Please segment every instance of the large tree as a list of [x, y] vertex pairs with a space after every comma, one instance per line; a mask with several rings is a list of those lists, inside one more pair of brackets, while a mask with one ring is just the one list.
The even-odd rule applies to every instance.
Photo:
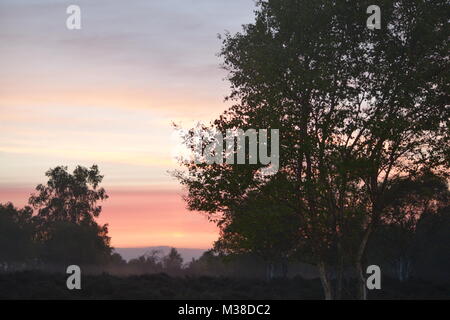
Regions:
[[361, 64], [364, 72], [359, 75], [356, 87], [360, 92], [363, 104], [361, 109], [357, 109], [349, 127], [354, 130], [356, 138], [352, 140], [354, 157], [359, 164], [357, 173], [363, 184], [363, 190], [369, 200], [369, 204], [357, 254], [355, 259], [360, 281], [359, 285], [361, 298], [366, 298], [366, 288], [362, 263], [368, 241], [372, 233], [376, 229], [386, 212], [390, 185], [405, 175], [418, 175], [423, 169], [428, 167], [443, 174], [449, 174], [449, 94], [449, 84], [448, 5], [446, 1], [384, 1], [380, 4], [383, 16], [382, 29], [369, 33], [363, 43], [366, 48]]
[[[177, 176], [188, 189], [187, 202], [190, 209], [207, 212], [209, 217], [220, 225], [230, 225], [236, 212], [242, 211], [255, 192], [296, 211], [300, 224], [298, 241], [310, 249], [314, 262], [319, 268], [326, 298], [339, 297], [342, 289], [341, 278], [344, 265], [350, 259], [358, 271], [360, 298], [366, 298], [363, 260], [368, 240], [386, 212], [385, 201], [389, 184], [399, 176], [416, 172], [425, 166], [448, 171], [448, 78], [447, 7], [445, 1], [381, 1], [382, 29], [370, 31], [366, 26], [368, 1], [335, 1], [271, 0], [259, 1], [254, 23], [245, 25], [242, 32], [224, 36], [222, 54], [232, 90], [229, 98], [236, 103], [209, 127], [225, 134], [228, 129], [258, 129], [275, 128], [280, 130], [280, 170], [272, 176], [260, 175], [263, 165], [235, 165], [182, 162], [188, 173], [179, 172]], [[337, 287], [333, 291], [327, 271], [329, 263], [337, 265]], [[265, 186], [280, 180], [281, 192], [265, 192]], [[194, 150], [195, 138], [185, 141]]]
[[[330, 282], [326, 275], [326, 263], [338, 231], [343, 230], [337, 226], [343, 219], [337, 217], [350, 202], [345, 198], [349, 184], [356, 178], [344, 175], [347, 159], [341, 158], [345, 121], [358, 97], [357, 92], [350, 84], [357, 73], [354, 60], [361, 55], [357, 36], [363, 24], [347, 25], [346, 6], [328, 1], [260, 1], [255, 23], [244, 26], [244, 31], [235, 35], [226, 34], [221, 55], [233, 89], [229, 97], [237, 103], [222, 115], [212, 126], [223, 133], [228, 129], [275, 128], [280, 130], [280, 170], [273, 177], [260, 176], [261, 165], [233, 166], [184, 163], [190, 172], [186, 176], [179, 175], [181, 182], [188, 186], [189, 194], [187, 198], [189, 208], [209, 212], [214, 218], [216, 213], [221, 213], [219, 224], [233, 219], [233, 213], [242, 211], [243, 205], [253, 192], [262, 192], [264, 196], [295, 211], [301, 225], [298, 241], [311, 250], [311, 255], [320, 269], [326, 297], [331, 298]], [[280, 188], [279, 192], [264, 192], [268, 183], [275, 184]], [[349, 32], [350, 27], [355, 29], [355, 33]]]

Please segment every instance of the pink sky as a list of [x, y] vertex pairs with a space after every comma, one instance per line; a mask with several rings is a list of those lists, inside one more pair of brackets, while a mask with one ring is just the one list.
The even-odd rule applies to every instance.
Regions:
[[[113, 246], [120, 247], [141, 247], [145, 246], [167, 244], [171, 246], [187, 248], [207, 248], [217, 237], [217, 228], [206, 220], [201, 214], [185, 210], [185, 204], [181, 197], [181, 192], [174, 190], [156, 190], [141, 188], [127, 188], [121, 189], [113, 188], [108, 191], [110, 198], [103, 203], [103, 212], [98, 220], [99, 223], [108, 223]], [[0, 198], [2, 203], [6, 200], [13, 202], [17, 206], [21, 207], [27, 204], [27, 199], [33, 190], [25, 188], [0, 188]]]
[[33, 1], [7, 0], [0, 3], [0, 123], [0, 202], [12, 201], [17, 206], [23, 206], [36, 185], [45, 182], [45, 170], [60, 165], [67, 165], [72, 170], [77, 164], [87, 166], [97, 163], [105, 176], [103, 185], [110, 194], [99, 222], [109, 224], [113, 245], [117, 247], [150, 246], [163, 245], [192, 248], [209, 248], [217, 236], [217, 229], [200, 214], [186, 211], [181, 188], [167, 172], [178, 167], [172, 158], [178, 147], [173, 139], [172, 120], [187, 127], [195, 122], [212, 120], [229, 106], [222, 101], [229, 91], [224, 72], [219, 66], [221, 62], [216, 55], [221, 47], [216, 35], [227, 30], [235, 32], [252, 20], [254, 5], [253, 0], [201, 0], [133, 1], [132, 5], [122, 1], [76, 1], [81, 8], [82, 30], [67, 30], [65, 26], [67, 3], [54, 0]]

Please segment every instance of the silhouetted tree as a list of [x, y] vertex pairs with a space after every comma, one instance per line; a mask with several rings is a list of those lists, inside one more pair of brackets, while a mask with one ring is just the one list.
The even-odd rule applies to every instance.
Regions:
[[217, 251], [225, 255], [235, 254], [236, 255], [251, 253], [261, 258], [266, 262], [267, 268], [267, 279], [273, 278], [276, 265], [280, 265], [282, 270], [281, 275], [286, 277], [287, 271], [287, 261], [298, 248], [299, 242], [299, 229], [300, 225], [298, 216], [294, 210], [288, 206], [273, 201], [273, 198], [269, 198], [265, 196], [268, 193], [274, 194], [284, 192], [280, 183], [271, 183], [263, 187], [265, 192], [257, 191], [249, 193], [247, 201], [240, 206], [232, 209], [227, 216], [227, 220], [222, 223], [221, 227], [219, 240], [215, 242], [214, 247]]
[[109, 259], [109, 263], [111, 266], [115, 266], [122, 267], [126, 266], [127, 262], [120, 254], [116, 252], [112, 252], [112, 253]]
[[102, 208], [97, 202], [105, 200], [109, 198], [104, 189], [99, 187], [103, 177], [100, 173], [97, 165], [93, 165], [90, 169], [78, 165], [72, 174], [68, 172], [67, 167], [61, 166], [48, 170], [45, 175], [49, 178], [48, 182], [44, 185], [40, 183], [36, 188], [37, 194], [33, 194], [28, 201], [34, 209], [38, 210], [37, 214], [48, 222], [57, 221], [66, 221], [74, 223], [79, 223], [82, 221], [90, 221], [99, 216]]
[[[226, 218], [244, 203], [252, 190], [263, 190], [264, 185], [282, 175], [286, 191], [276, 201], [297, 211], [301, 225], [300, 238], [319, 268], [326, 298], [340, 297], [344, 256], [352, 260], [358, 275], [359, 298], [366, 299], [366, 285], [363, 264], [367, 242], [385, 214], [385, 199], [390, 183], [400, 176], [420, 171], [426, 165], [438, 170], [448, 168], [448, 107], [448, 88], [445, 71], [449, 64], [447, 42], [445, 1], [382, 1], [383, 23], [381, 30], [368, 30], [364, 13], [370, 2], [362, 1], [350, 4], [345, 2], [296, 0], [286, 1], [260, 1], [255, 23], [245, 25], [242, 33], [225, 36], [222, 54], [233, 92], [229, 97], [237, 102], [209, 127], [225, 134], [227, 129], [280, 128], [280, 170], [272, 177], [260, 176], [262, 165], [233, 166], [218, 164], [197, 164], [188, 160], [181, 163], [189, 170], [175, 174], [188, 189], [187, 203], [190, 209], [207, 212], [212, 220], [223, 226], [231, 219]], [[334, 291], [327, 271], [329, 263], [338, 263], [337, 287]], [[194, 150], [196, 140], [186, 139], [186, 144]]]
[[0, 269], [7, 269], [12, 266], [10, 265], [28, 262], [36, 256], [36, 244], [34, 241], [34, 227], [31, 208], [27, 207], [20, 209], [15, 208], [12, 203], [7, 203], [5, 204], [0, 204]]
[[[450, 192], [445, 178], [435, 175], [430, 170], [426, 170], [417, 176], [401, 177], [392, 182], [385, 200], [386, 212], [381, 226], [375, 233], [370, 245], [370, 251], [371, 257], [390, 264], [393, 268], [400, 281], [408, 280], [411, 274], [414, 274], [417, 267], [423, 260], [431, 264], [432, 256], [449, 256], [443, 248], [441, 242], [430, 240], [440, 238], [433, 236], [431, 232], [425, 230], [435, 230], [438, 235], [444, 224], [438, 223], [450, 201]], [[428, 256], [427, 260], [420, 259], [419, 256], [431, 250], [433, 254]], [[438, 254], [437, 247], [441, 250]]]
[[169, 273], [176, 274], [180, 272], [182, 268], [183, 264], [183, 260], [181, 256], [175, 248], [171, 248], [170, 252], [165, 256], [164, 256], [162, 260], [163, 266], [165, 271]]
[[146, 273], [155, 273], [163, 271], [163, 266], [162, 259], [158, 250], [154, 250], [147, 253], [137, 258], [132, 259], [128, 262], [128, 266], [131, 267], [131, 272]]
[[78, 165], [72, 173], [67, 172], [67, 167], [61, 166], [48, 170], [45, 175], [50, 178], [45, 185], [41, 184], [36, 187], [38, 193], [31, 195], [29, 202], [37, 212], [35, 219], [37, 226], [37, 240], [42, 244], [41, 257], [45, 262], [69, 264], [93, 264], [106, 263], [111, 253], [110, 240], [108, 236], [108, 225], [99, 226], [94, 219], [99, 216], [102, 209], [98, 202], [108, 199], [105, 189], [98, 187], [104, 177], [100, 175], [98, 166], [94, 165], [89, 169]]
[[211, 249], [204, 252], [198, 259], [194, 259], [190, 262], [188, 266], [188, 270], [189, 274], [199, 275], [218, 276], [224, 276], [226, 273], [226, 268], [224, 265], [223, 260], [218, 255], [216, 251]]
[[428, 212], [424, 213], [418, 223], [415, 234], [416, 251], [414, 254], [415, 258], [413, 266], [414, 266], [414, 276], [421, 278], [437, 280], [442, 283], [450, 283], [450, 275], [448, 271], [450, 267], [450, 204], [438, 209], [436, 213]]
[[260, 1], [255, 23], [244, 26], [244, 32], [225, 36], [221, 54], [224, 59], [224, 66], [229, 73], [232, 91], [229, 97], [237, 102], [211, 126], [224, 134], [227, 129], [275, 128], [280, 130], [280, 170], [272, 177], [260, 176], [262, 165], [231, 166], [184, 163], [190, 175], [178, 175], [182, 183], [188, 187], [188, 204], [191, 209], [208, 212], [213, 218], [220, 214], [217, 222], [221, 223], [247, 200], [251, 190], [263, 190], [267, 183], [278, 180], [283, 191], [275, 194], [264, 193], [260, 196], [270, 198], [281, 206], [288, 206], [297, 215], [300, 224], [298, 245], [310, 249], [311, 259], [319, 268], [327, 299], [332, 298], [331, 283], [326, 273], [326, 267], [336, 242], [340, 242], [347, 207], [357, 205], [364, 197], [349, 197], [350, 190], [357, 188], [357, 177], [348, 173], [353, 158], [348, 155], [350, 136], [354, 133], [343, 125], [350, 122], [359, 97], [354, 82], [360, 71], [355, 67], [364, 52], [360, 46], [365, 26], [355, 23], [355, 13], [359, 10], [358, 6], [350, 8], [344, 2], [316, 1]]
[[45, 231], [48, 235], [43, 242], [41, 254], [41, 258], [46, 262], [67, 265], [73, 264], [82, 265], [98, 265], [107, 263], [111, 254], [110, 239], [107, 235], [108, 230], [106, 225], [102, 226], [92, 222], [82, 222], [79, 224], [63, 221], [57, 221], [46, 225]]

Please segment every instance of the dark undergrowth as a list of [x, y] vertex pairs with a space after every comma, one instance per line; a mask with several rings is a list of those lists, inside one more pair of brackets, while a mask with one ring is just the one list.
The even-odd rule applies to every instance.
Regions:
[[[33, 271], [0, 274], [0, 299], [243, 299], [323, 299], [321, 285], [319, 280], [306, 280], [298, 277], [291, 279], [279, 279], [268, 281], [249, 279], [202, 277], [172, 277], [165, 274], [152, 274], [136, 276], [120, 277], [107, 274], [95, 275], [83, 275], [82, 280], [82, 290], [68, 290], [66, 286], [66, 279], [68, 275]], [[400, 282], [389, 279], [382, 279], [382, 290], [369, 291], [369, 298], [374, 299], [450, 299], [450, 285], [433, 283], [420, 280], [411, 280], [407, 282]]]

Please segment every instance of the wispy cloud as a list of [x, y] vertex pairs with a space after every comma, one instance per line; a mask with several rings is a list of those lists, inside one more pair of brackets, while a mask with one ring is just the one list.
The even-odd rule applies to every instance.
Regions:
[[114, 244], [123, 246], [161, 244], [208, 247], [217, 233], [200, 215], [188, 214], [179, 194], [164, 195], [153, 193], [143, 195], [137, 189], [150, 186], [162, 190], [179, 188], [166, 171], [176, 166], [171, 158], [173, 147], [171, 121], [189, 123], [193, 121], [213, 119], [228, 106], [222, 102], [229, 90], [217, 55], [221, 45], [216, 35], [227, 30], [236, 31], [253, 19], [254, 0], [164, 0], [159, 1], [77, 0], [76, 4], [81, 7], [82, 29], [75, 31], [66, 30], [66, 8], [74, 1], [46, 0], [1, 0], [0, 6], [0, 201], [19, 199], [18, 193], [11, 194], [4, 191], [15, 186], [31, 187], [45, 179], [44, 173], [48, 168], [63, 164], [68, 166], [99, 164], [103, 174], [105, 187], [119, 186], [138, 192], [131, 196], [115, 191], [105, 206], [103, 220], [110, 223]]

